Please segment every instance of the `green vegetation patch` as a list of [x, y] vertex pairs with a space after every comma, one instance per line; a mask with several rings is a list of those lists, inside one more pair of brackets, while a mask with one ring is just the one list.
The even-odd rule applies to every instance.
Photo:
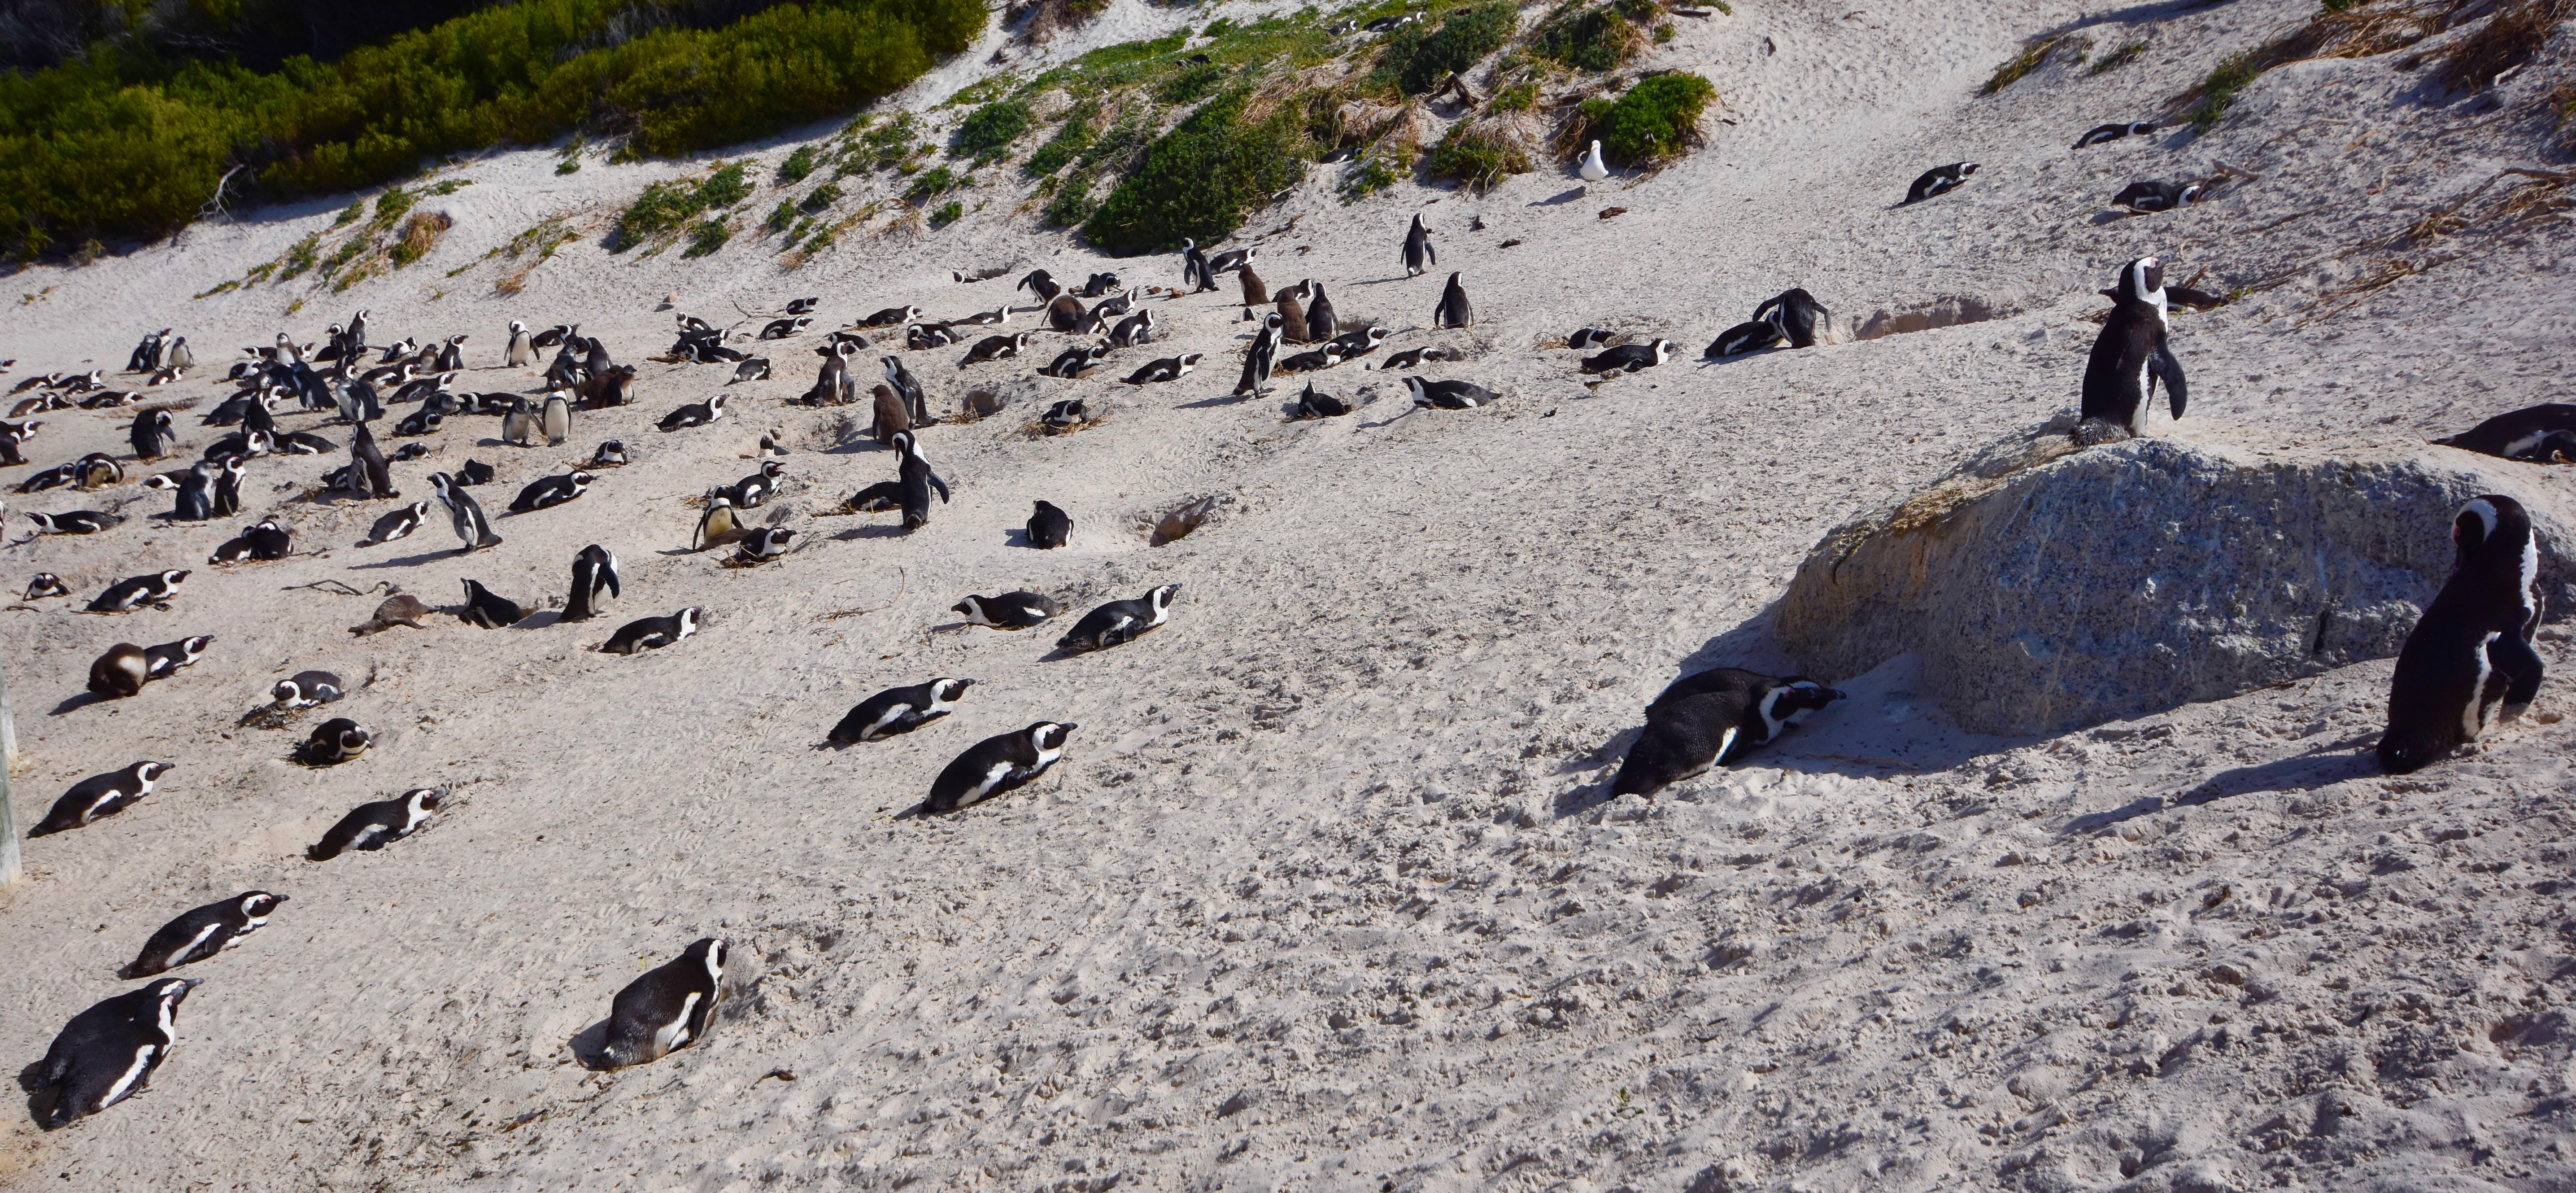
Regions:
[[1508, 43], [1516, 30], [1518, 6], [1506, 0], [1452, 11], [1434, 32], [1415, 38], [1404, 37], [1413, 27], [1409, 26], [1390, 39], [1390, 53], [1410, 44], [1397, 82], [1407, 95], [1427, 92], [1438, 86], [1451, 72], [1464, 72]]
[[1587, 7], [1579, 0], [1567, 0], [1548, 15], [1527, 39], [1531, 54], [1578, 69], [1595, 72], [1610, 72], [1643, 52], [1647, 42], [1646, 28], [1663, 20], [1661, 8], [1651, 0], [1619, 0], [1596, 7]]
[[1533, 166], [1526, 151], [1496, 130], [1479, 127], [1479, 122], [1461, 120], [1453, 125], [1427, 156], [1423, 167], [1432, 178], [1452, 180], [1481, 189], [1494, 186], [1508, 174], [1528, 172]]
[[720, 249], [728, 242], [731, 232], [727, 223], [719, 218], [699, 222], [691, 229], [689, 246], [683, 251], [683, 256], [692, 258], [708, 255]]
[[2262, 75], [2267, 65], [2258, 51], [2242, 51], [2223, 60], [2207, 75], [2202, 85], [2203, 104], [2190, 122], [2196, 132], [2206, 133], [2225, 117], [2235, 95]]
[[1580, 113], [1589, 130], [1585, 139], [1599, 138], [1605, 158], [1624, 167], [1654, 165], [1680, 156], [1697, 140], [1699, 120], [1717, 91], [1709, 81], [1696, 74], [1677, 72], [1644, 79], [1615, 101], [1596, 98], [1583, 103]]
[[1312, 146], [1298, 109], [1283, 106], [1259, 121], [1246, 118], [1247, 92], [1239, 88], [1217, 96], [1154, 143], [1141, 167], [1120, 183], [1081, 227], [1086, 241], [1121, 256], [1174, 249], [1184, 236], [1214, 243], [1232, 233], [1258, 204], [1301, 180]]
[[1074, 108], [1054, 135], [1031, 155], [1023, 167], [1024, 173], [1032, 177], [1049, 175], [1071, 162], [1095, 141], [1097, 133], [1094, 123], [1097, 117], [1097, 105], [1085, 103]]
[[1003, 151], [1028, 131], [1033, 122], [1033, 114], [1027, 102], [1013, 98], [996, 100], [980, 107], [961, 122], [952, 139], [952, 150], [956, 155], [980, 158]]
[[818, 155], [812, 145], [798, 147], [783, 159], [776, 172], [774, 185], [782, 187], [796, 184], [811, 174], [818, 163]]

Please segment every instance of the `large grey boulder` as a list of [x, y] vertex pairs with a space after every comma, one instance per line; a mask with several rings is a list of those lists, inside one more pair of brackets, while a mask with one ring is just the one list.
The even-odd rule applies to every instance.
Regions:
[[2566, 619], [2576, 587], [2569, 562], [2572, 470], [2504, 461], [2429, 445], [2364, 446], [2327, 453], [2203, 423], [2171, 436], [2076, 449], [2061, 422], [1993, 445], [1917, 496], [1832, 530], [1803, 563], [1783, 599], [1778, 624], [1784, 645], [1808, 675], [1853, 677], [1909, 650], [1922, 652], [1926, 684], [1963, 728], [1996, 734], [2049, 733], [2231, 695], [2347, 664], [2394, 655], [2455, 562], [2448, 531], [2457, 505], [2483, 492], [2511, 495], [2530, 509], [2540, 538], [2546, 618]]

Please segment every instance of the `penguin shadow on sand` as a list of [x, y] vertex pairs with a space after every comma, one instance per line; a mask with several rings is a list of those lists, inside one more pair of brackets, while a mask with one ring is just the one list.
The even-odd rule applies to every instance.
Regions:
[[1531, 201], [1527, 206], [1554, 206], [1572, 203], [1587, 198], [1589, 185], [1579, 185], [1575, 187], [1545, 199]]
[[567, 1040], [567, 1045], [580, 1065], [587, 1070], [604, 1073], [618, 1071], [607, 1056], [607, 1040], [612, 1018], [604, 1016], [582, 1029]]
[[49, 710], [48, 715], [58, 717], [91, 705], [111, 702], [113, 698], [99, 693], [83, 691], [66, 698]]
[[376, 570], [392, 568], [411, 567], [453, 558], [465, 552], [458, 548], [445, 548], [405, 556], [349, 565], [350, 570]]
[[2381, 735], [2375, 728], [2282, 759], [2224, 770], [2174, 795], [2148, 795], [2117, 808], [2073, 817], [2057, 831], [2063, 837], [2088, 836], [2128, 820], [2180, 807], [2191, 807], [2254, 794], [2304, 792], [2347, 780], [2383, 773], [2371, 750]]
[[[22, 1068], [17, 1076], [18, 1085], [27, 1095], [26, 1105], [32, 1123], [41, 1124], [48, 1120], [59, 1096], [69, 1086], [48, 1084], [44, 1080], [44, 1059], [40, 1058]], [[149, 1094], [150, 1086], [137, 1091], [137, 1095]]]
[[902, 538], [909, 532], [899, 523], [871, 523], [840, 531], [830, 536], [830, 541], [843, 542], [873, 539]]

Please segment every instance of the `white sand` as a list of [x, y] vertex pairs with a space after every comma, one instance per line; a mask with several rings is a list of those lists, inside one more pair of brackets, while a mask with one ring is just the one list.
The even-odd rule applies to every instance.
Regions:
[[[1591, 186], [1551, 168], [1479, 197], [1412, 187], [1344, 208], [1329, 170], [1252, 222], [1265, 279], [1324, 281], [1342, 312], [1485, 355], [1434, 370], [1510, 391], [1499, 409], [1282, 425], [1273, 402], [1227, 402], [1244, 327], [1227, 293], [1162, 304], [1172, 339], [1053, 389], [1122, 399], [1106, 426], [1033, 439], [1026, 409], [923, 437], [957, 497], [919, 534], [827, 510], [893, 467], [831, 412], [780, 407], [810, 382], [809, 340], [775, 346], [778, 380], [734, 387], [736, 419], [666, 436], [651, 424], [728, 372], [646, 363], [637, 407], [581, 416], [564, 450], [492, 446], [496, 422], [461, 418], [396, 475], [408, 500], [470, 455], [500, 466], [486, 508], [614, 436], [636, 453], [572, 506], [497, 522], [505, 546], [459, 559], [442, 523], [386, 548], [351, 548], [383, 506], [294, 500], [335, 458], [255, 462], [251, 488], [324, 555], [227, 569], [203, 561], [242, 522], [123, 528], [9, 550], [0, 583], [57, 571], [84, 602], [115, 578], [165, 566], [197, 569], [169, 613], [6, 612], [22, 827], [74, 780], [148, 756], [179, 763], [150, 801], [93, 827], [28, 843], [32, 880], [0, 896], [0, 1051], [26, 1064], [169, 916], [252, 887], [293, 896], [265, 933], [208, 964], [150, 1093], [50, 1137], [11, 1115], [0, 1182], [22, 1189], [1054, 1189], [2552, 1189], [2570, 1174], [2569, 726], [2526, 718], [2466, 758], [2396, 781], [2370, 765], [2387, 663], [2042, 741], [1969, 738], [1913, 693], [1907, 660], [1836, 681], [1855, 694], [1752, 762], [1639, 801], [1595, 802], [1655, 689], [1706, 665], [1779, 666], [1765, 612], [1823, 531], [2074, 400], [2099, 286], [2142, 252], [2213, 288], [2282, 282], [2176, 327], [2199, 435], [2226, 423], [2350, 444], [2423, 438], [2563, 393], [2572, 289], [2561, 230], [2367, 248], [2509, 167], [2555, 162], [2536, 66], [2485, 101], [2444, 101], [2389, 59], [2298, 64], [2255, 84], [2220, 133], [2066, 151], [2097, 122], [2145, 118], [2219, 59], [2307, 15], [2311, 0], [2123, 11], [2152, 50], [2106, 76], [2053, 64], [1991, 100], [1974, 90], [2025, 35], [2078, 17], [2071, 3], [1833, 6], [1745, 0], [1655, 55], [1708, 74], [1725, 98], [1706, 151], [1654, 177]], [[85, 269], [22, 272], [0, 342], [17, 371], [119, 364], [140, 333], [176, 324], [206, 361], [370, 307], [377, 340], [468, 331], [473, 364], [496, 361], [506, 320], [578, 321], [632, 363], [668, 345], [664, 292], [709, 319], [817, 293], [828, 326], [903, 301], [955, 316], [1006, 300], [1011, 279], [955, 287], [948, 268], [1017, 261], [1172, 285], [1173, 257], [1103, 263], [1016, 215], [1017, 181], [946, 232], [860, 235], [787, 277], [749, 236], [698, 262], [571, 245], [504, 300], [481, 253], [549, 213], [611, 211], [671, 164], [552, 173], [552, 154], [474, 162], [447, 241], [425, 261], [341, 296], [303, 282], [187, 301], [329, 223], [337, 203], [255, 215]], [[568, 1046], [631, 977], [707, 933], [737, 941], [735, 995], [706, 1043], [615, 1076], [586, 1073]], [[535, 607], [594, 540], [625, 561], [626, 596], [589, 625], [346, 633], [376, 602], [282, 588], [331, 577], [456, 603], [464, 576]], [[1970, 294], [2019, 314], [1972, 326], [1702, 367], [1699, 347], [1791, 284], [1852, 316]], [[1056, 632], [942, 631], [959, 595], [1039, 587], [1079, 609], [1185, 582], [1172, 625], [1101, 656], [1042, 662]], [[742, 476], [767, 425], [796, 439], [785, 497], [807, 548], [751, 572], [685, 553], [698, 492]], [[1082, 723], [1063, 765], [1008, 800], [935, 822], [892, 820], [967, 743], [1045, 717]], [[363, 760], [315, 772], [283, 760], [300, 732], [235, 728], [278, 676], [318, 665], [376, 682], [338, 707], [384, 735]], [[812, 748], [859, 698], [941, 674], [982, 679], [947, 723], [840, 753]], [[55, 714], [108, 643], [216, 635], [204, 662], [133, 700]], [[308, 864], [300, 851], [351, 805], [431, 783], [456, 792], [427, 830], [382, 852]], [[1589, 324], [1676, 337], [1686, 358], [1589, 393], [1543, 338]], [[2104, 221], [2107, 196], [2133, 178], [2213, 172], [2222, 160], [2261, 179], [2178, 215]], [[711, 610], [698, 637], [633, 659], [585, 652], [620, 623], [693, 603]], [[1030, 357], [957, 371], [958, 348], [909, 355], [944, 412], [974, 379], [1025, 376], [1068, 341], [1042, 334]], [[60, 412], [28, 448], [37, 467], [123, 446], [124, 415]], [[2321, 293], [2392, 258], [2454, 260], [2318, 323]], [[1468, 333], [1419, 332], [1448, 269], [1464, 269], [1483, 322]], [[1150, 548], [1141, 521], [1208, 494], [1230, 499], [1192, 538]], [[1073, 513], [1073, 546], [1042, 555], [1012, 542], [1035, 497]], [[1397, 281], [1401, 228], [1429, 203], [1443, 271]], [[1965, 157], [1985, 169], [1955, 196], [1892, 209], [1914, 174]], [[1211, 353], [1191, 379], [1135, 393], [1107, 379], [1179, 350]], [[2562, 707], [2569, 643], [2553, 628], [2540, 715]], [[114, 494], [9, 496], [12, 509], [101, 508]], [[985, 47], [917, 89], [927, 99], [980, 71]], [[1120, 7], [1115, 41], [1179, 15]], [[1322, 382], [1344, 396], [1386, 378], [1345, 366]], [[482, 369], [471, 389], [523, 389], [533, 378]]]

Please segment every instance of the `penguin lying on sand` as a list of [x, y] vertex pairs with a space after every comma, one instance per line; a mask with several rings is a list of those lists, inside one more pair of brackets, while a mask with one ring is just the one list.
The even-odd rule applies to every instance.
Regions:
[[1650, 794], [1666, 785], [1738, 759], [1754, 748], [1774, 740], [1812, 713], [1846, 694], [1800, 676], [1771, 677], [1736, 668], [1719, 668], [1678, 679], [1647, 706], [1645, 730], [1630, 751], [1611, 787], [1613, 795]]
[[174, 1045], [176, 1010], [200, 980], [167, 978], [96, 1003], [73, 1018], [54, 1039], [45, 1057], [36, 1065], [29, 1084], [38, 1092], [51, 1089], [54, 1098], [40, 1125], [52, 1131], [100, 1111], [142, 1090]]
[[654, 1061], [704, 1038], [722, 994], [723, 970], [728, 954], [727, 942], [719, 938], [703, 938], [691, 944], [681, 956], [638, 977], [614, 997], [601, 1059], [604, 1068], [619, 1068]]

